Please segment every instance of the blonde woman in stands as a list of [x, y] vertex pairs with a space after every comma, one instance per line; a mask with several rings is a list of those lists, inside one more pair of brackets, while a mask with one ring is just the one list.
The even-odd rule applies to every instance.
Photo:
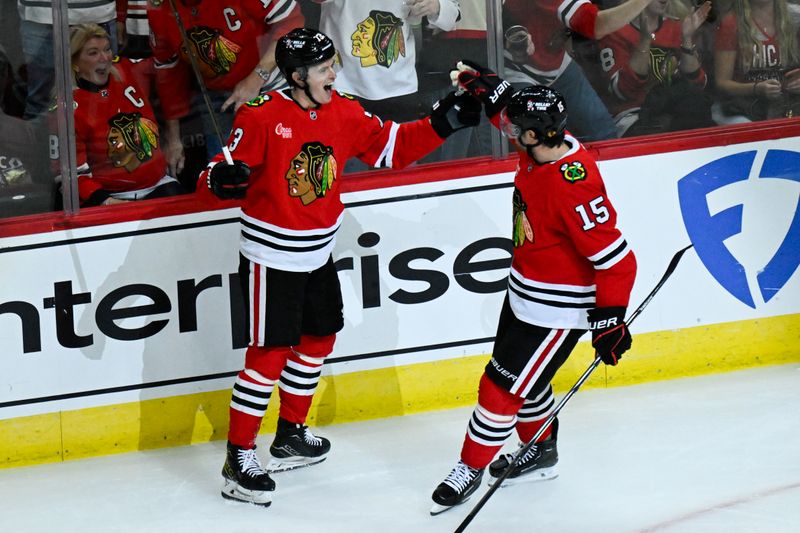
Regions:
[[715, 69], [717, 100], [713, 107], [714, 119], [718, 124], [729, 124], [783, 117], [797, 116], [800, 111], [800, 38], [798, 26], [791, 21], [786, 0], [736, 0], [733, 9], [722, 21], [716, 35], [715, 54]]

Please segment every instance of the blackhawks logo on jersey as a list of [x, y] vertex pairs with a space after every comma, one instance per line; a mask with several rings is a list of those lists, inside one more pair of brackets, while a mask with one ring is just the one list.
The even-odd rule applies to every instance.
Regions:
[[158, 128], [156, 123], [144, 117], [139, 113], [119, 113], [108, 119], [109, 129], [107, 135], [107, 154], [113, 166], [125, 168], [128, 172], [132, 172], [144, 162], [152, 158], [159, 145]]
[[358, 23], [355, 32], [351, 35], [352, 47], [351, 54], [359, 59], [361, 67], [365, 68], [378, 65], [388, 68], [401, 56], [405, 57], [406, 53], [403, 32], [403, 21], [390, 12], [376, 10], [372, 10], [364, 20]]
[[[201, 59], [200, 69], [205, 78], [212, 78], [228, 74], [237, 60], [237, 54], [241, 50], [241, 46], [223, 36], [221, 31], [205, 26], [198, 26], [187, 29], [187, 37], [197, 57]], [[183, 46], [181, 50], [184, 55], [188, 54]], [[183, 58], [188, 61], [188, 57]]]
[[310, 142], [302, 145], [300, 152], [292, 159], [285, 175], [288, 185], [288, 196], [300, 198], [303, 205], [308, 205], [317, 199], [325, 196], [332, 187], [337, 173], [337, 163], [333, 153], [333, 148], [318, 142]]
[[582, 163], [578, 161], [570, 163], [565, 163], [560, 166], [560, 171], [565, 180], [571, 183], [585, 179], [587, 174], [586, 169]]
[[513, 195], [513, 245], [515, 248], [523, 245], [525, 241], [534, 242], [534, 232], [526, 213], [528, 207], [519, 190], [515, 187]]

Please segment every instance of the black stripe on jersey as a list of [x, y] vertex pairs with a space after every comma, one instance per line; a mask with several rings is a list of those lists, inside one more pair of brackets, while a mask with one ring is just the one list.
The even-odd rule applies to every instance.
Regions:
[[622, 253], [627, 251], [628, 246], [626, 240], [622, 240], [619, 246], [601, 258], [592, 262], [597, 267], [601, 266], [607, 262], [612, 260]]
[[272, 13], [265, 21], [267, 24], [271, 24], [276, 21], [278, 21], [285, 17], [288, 11], [292, 10], [295, 6], [295, 2], [292, 0], [286, 1], [280, 3], [277, 10]]
[[572, 0], [565, 8], [561, 10], [561, 20], [564, 28], [570, 28], [567, 22], [566, 17], [567, 13], [574, 8], [575, 4], [581, 0]]
[[235, 383], [233, 388], [241, 393], [256, 397], [262, 398], [268, 400], [271, 396], [271, 391], [263, 391], [247, 388], [238, 382]]
[[261, 233], [284, 240], [291, 241], [314, 241], [324, 239], [328, 239], [334, 235], [338, 229], [338, 225], [337, 228], [325, 233], [301, 235], [293, 235], [282, 233], [259, 226], [242, 218], [240, 221], [242, 225], [260, 233]]
[[521, 298], [530, 301], [554, 307], [565, 308], [587, 309], [595, 307], [595, 303], [586, 302], [586, 303], [563, 302], [559, 301], [536, 298], [520, 291], [511, 285], [508, 288]]
[[576, 290], [573, 291], [560, 289], [551, 289], [531, 286], [520, 281], [516, 277], [512, 276], [509, 278], [518, 285], [522, 289], [532, 292], [557, 296], [562, 296], [570, 298], [583, 298], [593, 296], [595, 296], [595, 290], [586, 290], [582, 291]]
[[[537, 288], [525, 284], [521, 282], [513, 276], [509, 276], [509, 289], [521, 298], [530, 301], [555, 307], [587, 309], [595, 306], [594, 302], [576, 302], [578, 301], [567, 302], [556, 300], [546, 298], [546, 295], [563, 296], [568, 298], [581, 299], [595, 296], [595, 290], [588, 290], [584, 292]], [[530, 292], [542, 295], [542, 297], [538, 298], [531, 295]]]
[[242, 235], [244, 238], [270, 248], [283, 251], [300, 252], [308, 252], [317, 250], [325, 247], [331, 242], [332, 238], [330, 238], [318, 244], [310, 246], [296, 247], [281, 245], [252, 235], [243, 230]]

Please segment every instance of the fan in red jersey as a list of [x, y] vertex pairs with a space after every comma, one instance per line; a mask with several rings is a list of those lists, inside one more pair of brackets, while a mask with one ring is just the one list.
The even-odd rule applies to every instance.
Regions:
[[[616, 225], [617, 216], [593, 157], [565, 128], [568, 119], [565, 101], [560, 93], [545, 86], [529, 86], [509, 95], [508, 83], [486, 68], [462, 62], [454, 76], [460, 86], [480, 98], [491, 121], [512, 140], [520, 155], [513, 196], [513, 254], [507, 294], [501, 312], [492, 356], [480, 380], [477, 405], [473, 411], [457, 465], [433, 493], [431, 514], [438, 514], [466, 501], [478, 488], [487, 465], [491, 484], [511, 467], [511, 453], [492, 460], [515, 429], [524, 446], [534, 437], [556, 406], [551, 381], [587, 329], [592, 331], [592, 344], [604, 363], [614, 366], [632, 343], [624, 318], [636, 272], [636, 258]], [[550, 479], [556, 476], [558, 419], [554, 422], [515, 464], [507, 482]]]
[[[274, 50], [278, 37], [304, 22], [296, 0], [161, 0], [149, 4], [147, 13], [151, 31], [151, 44], [156, 64], [157, 84], [169, 90], [159, 92], [162, 96], [162, 110], [167, 121], [165, 127], [172, 136], [179, 127], [179, 119], [188, 115], [192, 101], [191, 88], [194, 82], [189, 54], [194, 54], [204, 83], [209, 91], [214, 113], [225, 137], [229, 133], [234, 111], [260, 93], [286, 85], [275, 65]], [[200, 105], [209, 158], [219, 151], [222, 139], [218, 140], [208, 110]], [[172, 10], [173, 4], [185, 29], [191, 50], [187, 50], [175, 16]]]
[[469, 94], [452, 92], [434, 105], [430, 117], [407, 123], [385, 122], [364, 110], [354, 97], [333, 91], [335, 46], [327, 36], [314, 29], [296, 28], [279, 40], [275, 54], [278, 67], [291, 87], [268, 93], [243, 105], [237, 113], [227, 147], [235, 160], [230, 164], [219, 153], [200, 177], [198, 191], [210, 190], [224, 198], [243, 198], [239, 272], [247, 307], [250, 340], [244, 367], [234, 382], [222, 497], [269, 506], [275, 485], [255, 454], [255, 440], [275, 386], [279, 386], [280, 410], [275, 438], [269, 449], [272, 457], [268, 471], [279, 471], [321, 462], [331, 449], [329, 440], [313, 435], [305, 423], [325, 358], [332, 352], [337, 332], [343, 328], [343, 306], [340, 284], [331, 255], [343, 216], [339, 179], [344, 163], [353, 156], [374, 167], [401, 168], [428, 154], [455, 131], [479, 124], [481, 103]]
[[131, 70], [130, 60], [125, 59], [113, 60], [108, 35], [99, 25], [89, 23], [73, 26], [70, 35], [70, 45], [75, 85], [73, 93], [79, 199], [82, 206], [108, 205], [127, 201], [168, 196], [186, 192], [182, 185], [173, 177], [167, 174], [167, 164], [162, 152], [158, 126], [146, 92], [138, 84]]

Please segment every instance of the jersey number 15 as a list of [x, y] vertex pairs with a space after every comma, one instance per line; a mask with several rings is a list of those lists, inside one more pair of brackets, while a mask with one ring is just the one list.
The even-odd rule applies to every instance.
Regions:
[[587, 231], [593, 228], [598, 224], [602, 224], [609, 220], [610, 217], [608, 209], [603, 205], [602, 205], [605, 200], [604, 196], [601, 195], [589, 202], [588, 205], [591, 214], [587, 210], [586, 205], [582, 204], [575, 207], [575, 211], [579, 214], [583, 223], [582, 230]]

